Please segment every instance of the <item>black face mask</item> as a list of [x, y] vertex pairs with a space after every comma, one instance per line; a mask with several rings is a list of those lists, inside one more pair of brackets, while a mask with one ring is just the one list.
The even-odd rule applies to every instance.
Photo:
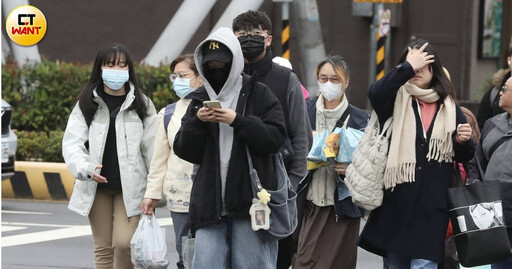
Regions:
[[248, 35], [244, 36], [238, 37], [242, 50], [244, 57], [249, 60], [252, 60], [262, 54], [265, 48], [264, 46], [265, 44], [264, 40], [266, 39], [262, 36], [258, 35]]
[[218, 68], [204, 69], [204, 75], [208, 82], [212, 87], [218, 95], [220, 91], [226, 82], [230, 72], [231, 64], [231, 63], [222, 68]]

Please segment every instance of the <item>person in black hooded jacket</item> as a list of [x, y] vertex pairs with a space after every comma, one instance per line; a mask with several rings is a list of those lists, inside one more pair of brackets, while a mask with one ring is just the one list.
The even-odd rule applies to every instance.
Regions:
[[[278, 152], [286, 137], [286, 132], [283, 112], [278, 100], [265, 85], [252, 81], [250, 77], [242, 74], [243, 58], [240, 46], [230, 28], [220, 28], [199, 45], [195, 52], [195, 61], [204, 86], [186, 96], [191, 102], [182, 120], [182, 125], [175, 138], [174, 151], [181, 158], [200, 166], [194, 179], [190, 201], [189, 219], [192, 232], [195, 233], [195, 252], [192, 264], [192, 268], [275, 268], [277, 257], [277, 241], [263, 241], [251, 227], [249, 211], [253, 197], [246, 150], [246, 145], [250, 152], [254, 166], [265, 189], [275, 190], [277, 183], [273, 154]], [[203, 102], [208, 100], [218, 100], [222, 108], [203, 108]]]

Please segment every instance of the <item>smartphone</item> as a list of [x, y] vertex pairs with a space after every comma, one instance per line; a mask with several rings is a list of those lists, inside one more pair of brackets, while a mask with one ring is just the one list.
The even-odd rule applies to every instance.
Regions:
[[221, 108], [221, 106], [220, 101], [216, 100], [213, 100], [209, 101], [203, 101], [203, 106], [209, 108]]

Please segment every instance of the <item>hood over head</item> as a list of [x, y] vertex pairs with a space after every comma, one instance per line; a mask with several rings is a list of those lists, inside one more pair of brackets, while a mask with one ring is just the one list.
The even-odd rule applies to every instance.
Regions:
[[[228, 108], [235, 109], [239, 93], [242, 87], [242, 73], [244, 65], [244, 60], [240, 44], [238, 40], [231, 29], [226, 27], [221, 27], [215, 31], [202, 42], [197, 47], [194, 54], [195, 61], [199, 74], [203, 80], [203, 83], [211, 100], [219, 100], [223, 108]], [[208, 61], [216, 61], [224, 63], [231, 62], [230, 67], [229, 74], [226, 81], [223, 86], [217, 94], [213, 88], [205, 73], [203, 64]]]

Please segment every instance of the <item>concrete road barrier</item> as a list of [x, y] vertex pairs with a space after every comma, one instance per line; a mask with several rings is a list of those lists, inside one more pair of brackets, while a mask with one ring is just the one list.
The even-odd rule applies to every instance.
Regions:
[[37, 162], [15, 161], [15, 175], [9, 179], [2, 181], [2, 197], [9, 198], [41, 199], [46, 200], [69, 200], [72, 192], [75, 179], [67, 169], [66, 165], [63, 163]]

